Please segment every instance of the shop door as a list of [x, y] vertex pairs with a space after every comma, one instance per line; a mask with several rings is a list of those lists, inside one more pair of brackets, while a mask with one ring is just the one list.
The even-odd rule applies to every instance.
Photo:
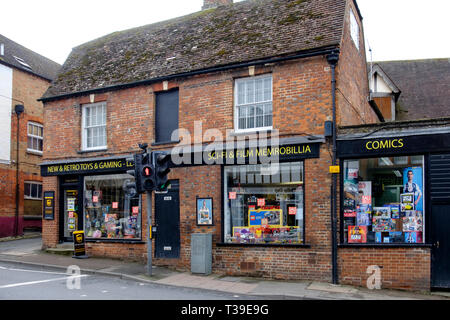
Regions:
[[180, 254], [180, 219], [179, 196], [178, 180], [174, 181], [170, 181], [171, 185], [168, 191], [163, 193], [155, 193], [155, 220], [156, 226], [155, 249], [155, 258], [179, 258]]
[[431, 276], [431, 286], [435, 288], [450, 288], [450, 154], [440, 154], [438, 155], [430, 155], [430, 188], [431, 210], [431, 234], [430, 238], [433, 245], [432, 253]]
[[60, 215], [60, 242], [73, 242], [72, 232], [78, 230], [82, 230], [83, 222], [83, 217], [81, 213], [80, 198], [80, 193], [77, 185], [73, 186], [63, 186], [61, 192]]
[[432, 287], [439, 288], [450, 288], [450, 205], [433, 205], [432, 212], [432, 236], [434, 245], [433, 249], [431, 270], [432, 272]]

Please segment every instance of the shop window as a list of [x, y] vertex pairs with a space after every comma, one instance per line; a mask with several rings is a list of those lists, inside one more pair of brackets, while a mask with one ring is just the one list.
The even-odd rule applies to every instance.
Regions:
[[272, 75], [265, 75], [256, 77], [237, 79], [235, 85], [235, 127], [236, 131], [252, 131], [272, 128]]
[[415, 165], [410, 165], [407, 157], [397, 157], [388, 164], [382, 160], [387, 158], [376, 158], [344, 161], [343, 200], [342, 212], [344, 243], [424, 243], [424, 209], [425, 205], [424, 194], [424, 165], [423, 156], [420, 156], [420, 162], [417, 156]]
[[43, 149], [43, 127], [42, 125], [37, 123], [29, 122], [27, 128], [27, 151], [42, 153]]
[[102, 102], [103, 103], [96, 103], [92, 104], [84, 105], [82, 109], [82, 150], [90, 150], [103, 149], [107, 147], [106, 140], [106, 103]]
[[42, 198], [42, 183], [38, 182], [25, 182], [24, 185], [24, 198], [26, 199], [41, 200]]
[[179, 89], [166, 92], [158, 92], [156, 95], [156, 104], [155, 127], [155, 142], [160, 143], [177, 141], [179, 137], [174, 137], [173, 134], [175, 130], [179, 129]]
[[226, 243], [236, 243], [299, 244], [303, 243], [304, 233], [304, 205], [303, 162], [277, 164], [272, 166], [258, 165], [229, 166], [224, 168], [224, 188], [225, 192], [224, 197], [225, 208], [224, 219], [224, 237]]
[[125, 194], [123, 189], [124, 183], [134, 181], [134, 178], [126, 174], [111, 175], [85, 176], [84, 193], [85, 198], [84, 203], [85, 229], [86, 237], [91, 238], [124, 239], [141, 239], [141, 211], [139, 194], [132, 198]]

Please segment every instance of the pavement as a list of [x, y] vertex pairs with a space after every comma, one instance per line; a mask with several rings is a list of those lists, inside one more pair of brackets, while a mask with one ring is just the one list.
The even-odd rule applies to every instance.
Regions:
[[171, 270], [164, 267], [152, 266], [152, 276], [147, 275], [146, 265], [139, 263], [113, 259], [90, 257], [86, 259], [76, 259], [69, 255], [50, 253], [42, 250], [42, 241], [40, 233], [29, 233], [16, 238], [0, 238], [0, 262], [60, 269], [66, 270], [69, 266], [78, 265], [82, 274], [96, 274], [116, 277], [138, 281], [179, 287], [205, 289], [244, 295], [253, 295], [275, 300], [284, 299], [293, 300], [297, 299], [340, 300], [450, 300], [450, 294], [446, 292], [434, 292], [430, 293], [383, 289], [376, 289], [370, 290], [366, 288], [311, 281], [281, 281], [250, 277], [225, 276], [217, 274], [203, 275]]

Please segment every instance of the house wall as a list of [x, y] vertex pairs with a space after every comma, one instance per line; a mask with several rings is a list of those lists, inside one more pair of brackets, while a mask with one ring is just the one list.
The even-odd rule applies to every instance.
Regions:
[[[345, 17], [344, 30], [341, 42], [340, 57], [336, 70], [337, 76], [337, 81], [336, 85], [337, 89], [336, 97], [337, 101], [337, 121], [340, 126], [362, 124], [379, 122], [376, 114], [370, 106], [368, 102], [369, 92], [369, 84], [367, 74], [367, 70], [363, 26], [353, 2], [354, 1], [347, 1], [347, 7]], [[359, 35], [359, 51], [350, 35], [350, 11], [352, 9], [359, 25], [360, 32]]]
[[49, 86], [49, 81], [14, 68], [12, 71], [12, 90], [10, 95], [14, 100], [9, 102], [11, 113], [9, 117], [10, 128], [10, 163], [0, 163], [0, 237], [10, 236], [14, 235], [14, 229], [16, 206], [16, 168], [17, 146], [17, 117], [14, 111], [14, 106], [22, 101], [26, 111], [20, 117], [19, 123], [20, 127], [19, 132], [19, 221], [18, 233], [21, 234], [24, 226], [29, 227], [40, 227], [41, 223], [40, 219], [36, 220], [24, 221], [23, 217], [28, 214], [24, 210], [24, 181], [42, 181], [38, 164], [41, 162], [42, 156], [31, 153], [27, 151], [27, 122], [31, 121], [43, 124], [43, 104], [37, 101], [43, 94]]

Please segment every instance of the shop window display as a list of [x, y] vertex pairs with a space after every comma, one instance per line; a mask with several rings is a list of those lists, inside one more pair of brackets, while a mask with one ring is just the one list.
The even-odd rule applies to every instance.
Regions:
[[85, 177], [84, 194], [85, 197], [84, 204], [85, 228], [86, 238], [125, 239], [141, 239], [141, 212], [139, 195], [130, 198], [123, 190], [124, 183], [134, 180], [134, 178], [126, 174], [112, 175], [90, 176]]
[[225, 207], [224, 226], [225, 242], [232, 243], [258, 243], [299, 244], [303, 243], [303, 213], [304, 205], [303, 166], [302, 162], [276, 164], [272, 166], [262, 165], [246, 165], [225, 167], [224, 172]]
[[367, 159], [349, 160], [344, 160], [343, 201], [343, 231], [345, 243], [424, 243], [424, 183], [423, 156], [415, 156], [413, 157], [401, 157], [403, 161], [398, 161], [399, 157], [395, 158], [388, 157]]

